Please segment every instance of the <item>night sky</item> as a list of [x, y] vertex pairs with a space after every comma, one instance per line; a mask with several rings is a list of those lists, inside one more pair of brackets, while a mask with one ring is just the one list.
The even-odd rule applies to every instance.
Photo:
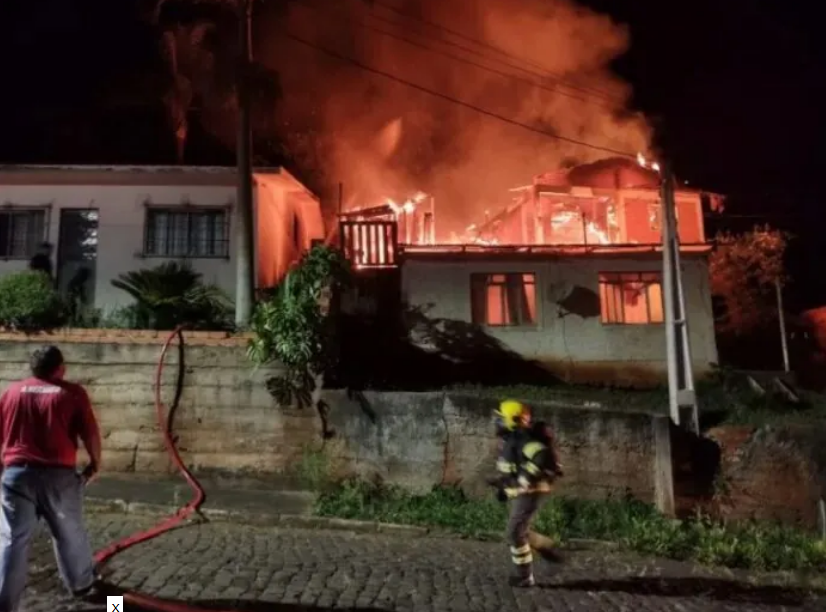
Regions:
[[[765, 221], [794, 232], [798, 237], [788, 259], [793, 279], [790, 308], [797, 309], [826, 303], [826, 284], [817, 262], [826, 258], [826, 241], [822, 240], [820, 145], [826, 135], [826, 79], [826, 46], [814, 44], [818, 20], [814, 3], [794, 3], [777, 0], [696, 0], [689, 2], [658, 0], [582, 0], [631, 27], [632, 48], [616, 65], [617, 72], [635, 86], [635, 106], [657, 121], [661, 141], [679, 175], [693, 185], [729, 194], [726, 220], [712, 220], [713, 226], [740, 230]], [[169, 163], [175, 158], [155, 83], [135, 83], [135, 74], [159, 59], [153, 30], [137, 18], [136, 2], [124, 0], [4, 0], [0, 5], [0, 62], [4, 85], [0, 102], [0, 163]], [[190, 163], [232, 164], [233, 154], [205, 134], [192, 134], [195, 154]]]

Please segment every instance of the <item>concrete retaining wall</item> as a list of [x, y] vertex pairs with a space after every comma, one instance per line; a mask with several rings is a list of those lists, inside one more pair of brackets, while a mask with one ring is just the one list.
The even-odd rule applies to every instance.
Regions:
[[[187, 333], [184, 387], [173, 429], [184, 458], [197, 472], [268, 479], [296, 469], [311, 451], [333, 475], [378, 479], [422, 492], [438, 484], [458, 484], [473, 494], [485, 494], [484, 478], [490, 474], [497, 451], [490, 420], [496, 401], [445, 393], [398, 393], [368, 392], [353, 399], [343, 392], [326, 392], [334, 438], [323, 443], [320, 422], [314, 411], [277, 407], [263, 384], [275, 370], [253, 370], [245, 356], [246, 337], [207, 333]], [[149, 332], [68, 332], [36, 339], [0, 332], [0, 386], [26, 375], [29, 353], [46, 340], [62, 347], [69, 365], [68, 377], [87, 386], [104, 434], [104, 471], [164, 474], [172, 470], [156, 423], [154, 385], [158, 356], [166, 335]], [[594, 497], [626, 493], [670, 511], [673, 501], [670, 440], [667, 417], [643, 414], [534, 405], [536, 413], [556, 427], [566, 474], [562, 489], [579, 496]], [[173, 346], [167, 357], [162, 390], [165, 402], [171, 402], [178, 373], [178, 353]]]
[[[332, 460], [337, 475], [353, 474], [366, 479], [376, 479], [424, 492], [439, 484], [457, 484], [472, 494], [486, 494], [485, 478], [491, 475], [497, 452], [497, 443], [493, 435], [491, 416], [497, 405], [497, 400], [447, 393], [396, 393], [366, 392], [360, 401], [348, 398], [345, 392], [329, 392], [327, 396], [331, 409], [330, 422], [338, 434], [325, 451]], [[557, 432], [560, 456], [566, 475], [560, 482], [560, 490], [579, 497], [602, 498], [612, 495], [627, 495], [656, 504], [669, 514], [674, 510], [669, 421], [667, 417], [642, 413], [616, 412], [546, 405], [533, 403], [535, 418], [546, 419]]]

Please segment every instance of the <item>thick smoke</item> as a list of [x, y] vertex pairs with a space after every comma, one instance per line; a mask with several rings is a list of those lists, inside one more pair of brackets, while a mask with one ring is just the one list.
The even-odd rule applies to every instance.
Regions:
[[[609, 63], [627, 48], [628, 32], [607, 17], [563, 0], [386, 0], [294, 0], [278, 28], [361, 63], [496, 114], [564, 136], [613, 149], [632, 152], [647, 150], [650, 132], [643, 119], [624, 110], [631, 89], [609, 71]], [[386, 197], [402, 198], [419, 190], [435, 194], [440, 235], [478, 220], [485, 209], [494, 210], [509, 202], [508, 189], [530, 183], [535, 174], [556, 170], [560, 165], [593, 161], [609, 154], [540, 135], [368, 72], [274, 33], [265, 41], [260, 58], [280, 72], [285, 97], [276, 113], [287, 138], [310, 133], [310, 143], [329, 180], [344, 183], [345, 208], [382, 203]], [[506, 51], [509, 57], [427, 25], [420, 20], [433, 22]], [[448, 57], [455, 56], [519, 77], [519, 81]], [[387, 9], [388, 5], [421, 18], [409, 20]], [[380, 30], [417, 42], [417, 47], [375, 31]], [[572, 84], [575, 88], [559, 86], [559, 77]]]

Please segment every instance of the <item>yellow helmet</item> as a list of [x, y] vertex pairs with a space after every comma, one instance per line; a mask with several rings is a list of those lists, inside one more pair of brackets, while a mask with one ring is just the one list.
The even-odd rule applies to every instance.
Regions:
[[520, 426], [526, 425], [530, 417], [530, 412], [529, 408], [520, 402], [515, 400], [504, 400], [500, 405], [495, 414], [501, 426], [504, 430], [511, 431]]

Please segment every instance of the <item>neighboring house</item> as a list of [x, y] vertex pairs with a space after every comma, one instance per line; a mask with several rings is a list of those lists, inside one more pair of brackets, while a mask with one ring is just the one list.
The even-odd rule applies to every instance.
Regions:
[[[124, 272], [152, 267], [169, 260], [188, 261], [206, 280], [217, 284], [234, 297], [236, 281], [234, 208], [236, 195], [234, 168], [200, 167], [0, 166], [0, 274], [25, 269], [38, 245], [46, 240], [54, 245], [54, 268], [58, 288], [65, 293], [73, 280], [82, 279], [89, 302], [106, 311], [129, 303], [129, 297], [110, 283]], [[319, 200], [282, 168], [257, 169], [254, 175], [255, 212], [256, 276], [259, 288], [274, 285], [300, 253], [324, 235]]]
[[[453, 244], [434, 244], [430, 232], [401, 232], [426, 238], [419, 242], [394, 244], [399, 232], [392, 218], [380, 210], [350, 212], [340, 224], [346, 250], [361, 268], [401, 266], [401, 294], [410, 305], [429, 306], [429, 317], [476, 323], [510, 349], [573, 381], [644, 385], [664, 378], [666, 374], [659, 175], [627, 160], [611, 159], [536, 178], [532, 185], [520, 189], [518, 199], [499, 214], [468, 228], [468, 233]], [[676, 197], [684, 285], [694, 372], [699, 376], [709, 371], [717, 356], [707, 260], [711, 247], [705, 240], [700, 191], [678, 190]], [[399, 213], [405, 224], [417, 226], [416, 219], [403, 211]], [[434, 213], [425, 206], [420, 217], [433, 223]]]

